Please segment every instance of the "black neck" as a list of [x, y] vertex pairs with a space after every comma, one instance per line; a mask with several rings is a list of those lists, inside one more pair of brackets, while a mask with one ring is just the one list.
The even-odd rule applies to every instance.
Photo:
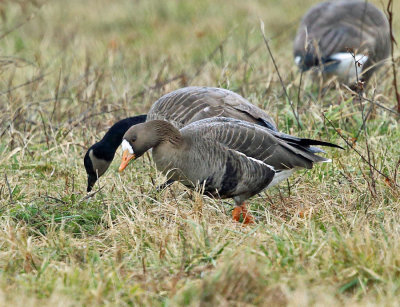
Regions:
[[134, 125], [145, 122], [146, 120], [146, 115], [138, 115], [140, 116], [131, 117], [121, 120], [114, 124], [108, 131], [100, 142], [102, 143], [106, 143], [108, 148], [111, 150], [115, 152], [120, 144], [121, 144], [123, 136], [128, 129]]

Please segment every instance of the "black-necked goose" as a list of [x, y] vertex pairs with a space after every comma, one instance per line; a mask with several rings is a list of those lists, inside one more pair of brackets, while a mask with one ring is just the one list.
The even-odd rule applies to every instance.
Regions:
[[315, 154], [309, 145], [321, 145], [335, 147], [340, 147], [330, 143], [290, 136], [247, 122], [230, 118], [211, 118], [194, 122], [184, 127], [179, 130], [170, 123], [162, 120], [153, 120], [130, 128], [125, 134], [122, 142], [123, 156], [120, 171], [125, 169], [130, 160], [138, 158], [148, 150], [152, 148], [152, 155], [157, 168], [173, 180], [180, 181], [188, 187], [193, 187], [198, 184], [204, 185], [205, 192], [223, 198], [233, 198], [236, 206], [233, 212], [233, 218], [238, 221], [242, 212], [246, 223], [250, 223], [254, 220], [246, 211], [244, 201], [267, 187], [273, 186], [291, 175], [295, 169], [302, 168], [311, 169], [314, 162], [328, 162], [329, 160]]
[[[171, 122], [175, 127], [180, 128], [187, 124], [203, 118], [218, 117], [231, 117], [255, 123], [276, 131], [276, 124], [266, 112], [252, 104], [241, 96], [231, 91], [225, 89], [209, 87], [188, 87], [174, 91], [163, 96], [154, 103], [147, 115], [147, 120], [162, 119]], [[104, 174], [113, 160], [116, 151], [122, 140], [122, 136], [131, 126], [142, 123], [146, 120], [146, 114], [122, 120], [113, 125], [100, 142], [96, 143], [88, 149], [84, 158], [84, 163], [88, 178], [87, 192], [90, 192], [98, 178]]]
[[111, 127], [100, 141], [91, 146], [86, 153], [84, 159], [84, 164], [88, 178], [87, 188], [87, 192], [91, 191], [97, 179], [105, 173], [112, 161], [115, 155], [117, 149], [121, 143], [123, 136], [128, 129], [135, 124], [146, 122], [146, 115], [140, 115], [138, 116], [132, 117], [124, 119], [118, 122]]
[[[388, 21], [384, 13], [369, 2], [356, 0], [344, 1], [330, 1], [317, 4], [308, 11], [303, 18], [297, 32], [294, 42], [294, 55], [296, 64], [304, 71], [314, 67], [322, 68], [322, 75], [328, 77], [336, 75], [340, 81], [349, 85], [353, 84], [358, 79], [367, 82], [372, 75], [390, 55], [390, 34]], [[349, 51], [354, 52], [353, 56]]]

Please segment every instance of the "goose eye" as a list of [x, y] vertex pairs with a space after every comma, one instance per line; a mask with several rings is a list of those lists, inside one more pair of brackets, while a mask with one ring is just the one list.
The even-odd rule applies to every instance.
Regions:
[[137, 137], [135, 136], [134, 135], [131, 139], [131, 141], [132, 143], [136, 141]]

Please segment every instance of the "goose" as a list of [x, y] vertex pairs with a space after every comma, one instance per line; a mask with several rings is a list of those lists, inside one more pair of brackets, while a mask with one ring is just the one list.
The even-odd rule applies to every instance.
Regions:
[[124, 133], [132, 126], [149, 120], [153, 120], [157, 119], [169, 121], [177, 128], [181, 128], [187, 124], [201, 119], [219, 116], [222, 117], [231, 117], [258, 124], [266, 127], [274, 131], [278, 131], [276, 125], [273, 119], [264, 111], [251, 103], [240, 95], [226, 89], [210, 87], [187, 87], [176, 90], [165, 95], [158, 99], [151, 107], [147, 115], [141, 115], [124, 119], [114, 124], [105, 135], [102, 140], [91, 146], [87, 151], [84, 157], [84, 164], [87, 175], [87, 192], [91, 191], [98, 178], [106, 172], [114, 158], [117, 149], [121, 143]]
[[368, 82], [373, 73], [377, 70], [390, 55], [390, 33], [388, 21], [384, 13], [369, 2], [357, 0], [347, 0], [343, 1], [329, 1], [317, 4], [304, 15], [297, 32], [294, 42], [294, 54], [295, 62], [303, 72], [313, 68], [321, 68], [324, 78], [336, 75], [339, 81], [348, 85], [353, 86], [356, 81]]
[[245, 201], [267, 187], [272, 187], [288, 177], [297, 169], [303, 168], [311, 169], [314, 163], [321, 162], [330, 162], [330, 160], [316, 154], [309, 145], [319, 145], [342, 148], [337, 145], [320, 141], [295, 137], [271, 130], [256, 124], [231, 118], [209, 118], [197, 121], [179, 129], [169, 122], [162, 120], [152, 120], [131, 127], [123, 137], [122, 144], [123, 156], [119, 171], [123, 171], [131, 160], [135, 160], [151, 149], [153, 158], [157, 168], [170, 179], [181, 182], [188, 187], [192, 188], [199, 184], [204, 187], [204, 192], [222, 198], [233, 198], [236, 206], [232, 213], [233, 219], [239, 222], [241, 215], [245, 224], [254, 222], [254, 218], [247, 211]]
[[101, 140], [90, 147], [87, 151], [84, 157], [84, 164], [87, 175], [87, 192], [91, 191], [98, 178], [104, 174], [110, 165], [121, 142], [123, 136], [128, 129], [135, 124], [146, 122], [146, 115], [140, 115], [138, 116], [126, 118], [115, 123], [107, 132]]

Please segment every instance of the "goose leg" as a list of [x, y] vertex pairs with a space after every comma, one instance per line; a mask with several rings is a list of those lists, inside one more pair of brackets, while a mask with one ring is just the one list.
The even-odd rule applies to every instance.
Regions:
[[243, 202], [242, 204], [235, 207], [232, 212], [232, 216], [234, 221], [240, 222], [241, 215], [243, 218], [243, 224], [253, 224], [254, 222], [254, 217], [247, 211], [246, 204]]

